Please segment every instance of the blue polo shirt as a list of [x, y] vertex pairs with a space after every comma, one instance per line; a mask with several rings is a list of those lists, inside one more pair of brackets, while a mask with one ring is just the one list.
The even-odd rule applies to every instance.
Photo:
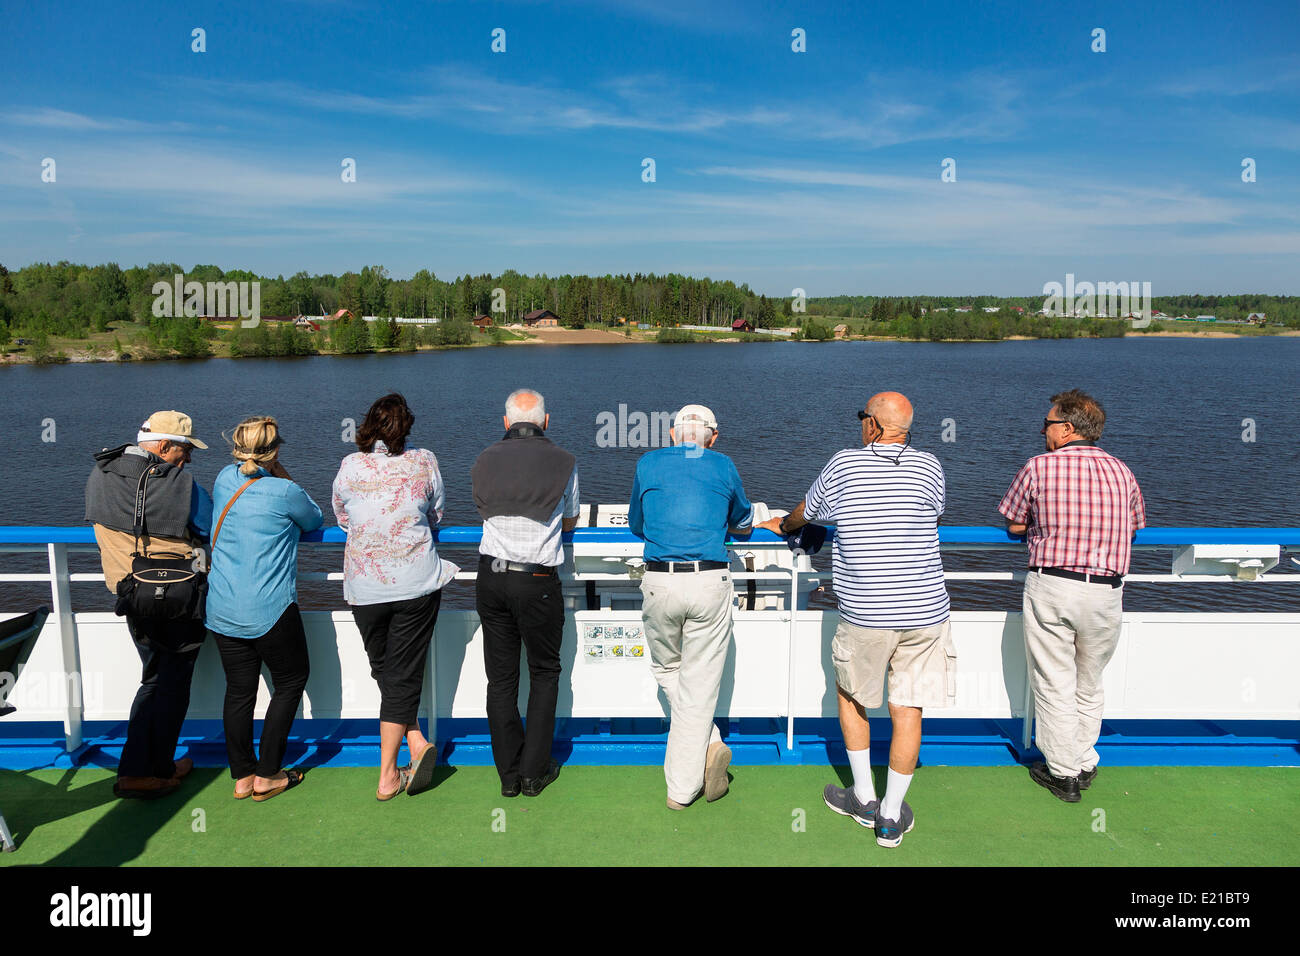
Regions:
[[688, 444], [654, 450], [644, 455], [638, 462], [628, 516], [629, 530], [645, 540], [644, 557], [646, 561], [728, 561], [724, 544], [729, 528], [750, 529], [752, 522], [752, 507], [744, 492], [739, 474], [730, 458], [720, 453]]
[[[324, 520], [321, 510], [300, 486], [289, 480], [270, 476], [266, 469], [259, 469], [260, 480], [249, 486], [228, 511], [212, 551], [205, 625], [217, 634], [240, 638], [257, 638], [267, 634], [291, 603], [296, 603], [297, 552], [300, 534], [320, 528]], [[214, 512], [218, 517], [234, 493], [248, 480], [233, 463], [220, 472], [214, 485]]]

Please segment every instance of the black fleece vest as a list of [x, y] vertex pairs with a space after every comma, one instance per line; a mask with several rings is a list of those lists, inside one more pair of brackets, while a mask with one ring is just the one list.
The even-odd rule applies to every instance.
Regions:
[[508, 429], [503, 439], [484, 450], [475, 461], [471, 473], [474, 503], [483, 519], [500, 516], [522, 516], [538, 522], [546, 522], [551, 518], [562, 499], [576, 462], [575, 457], [546, 438], [542, 429], [529, 423], [516, 423]]
[[85, 520], [115, 530], [129, 533], [133, 531], [137, 489], [141, 475], [149, 467], [155, 472], [148, 480], [145, 521], [149, 534], [183, 539], [188, 534], [194, 482], [192, 475], [152, 455], [126, 454], [127, 444], [111, 449], [105, 449], [94, 455], [95, 465], [88, 479], [85, 497]]

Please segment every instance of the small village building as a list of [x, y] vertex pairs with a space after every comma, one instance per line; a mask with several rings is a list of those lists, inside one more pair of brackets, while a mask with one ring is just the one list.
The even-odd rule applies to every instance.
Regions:
[[733, 320], [731, 327], [732, 331], [743, 332], [754, 332], [754, 325], [746, 319], [741, 318]]
[[849, 337], [849, 330], [847, 324], [840, 324], [835, 326], [833, 331], [836, 339], [845, 339]]
[[537, 328], [555, 327], [559, 327], [559, 317], [549, 310], [541, 309], [529, 312], [524, 317], [524, 325]]
[[1255, 312], [1248, 315], [1246, 321], [1252, 324], [1257, 324], [1262, 326], [1266, 324], [1266, 314]]
[[485, 331], [494, 324], [492, 317], [486, 314], [481, 314], [472, 319], [472, 324], [481, 330]]

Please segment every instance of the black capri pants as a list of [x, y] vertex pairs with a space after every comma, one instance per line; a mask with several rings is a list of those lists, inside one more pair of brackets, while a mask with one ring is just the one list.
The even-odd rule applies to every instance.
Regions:
[[380, 721], [405, 725], [416, 724], [428, 652], [440, 605], [441, 589], [424, 596], [402, 601], [352, 606], [353, 617], [359, 629], [371, 666], [371, 673], [378, 685], [381, 696]]

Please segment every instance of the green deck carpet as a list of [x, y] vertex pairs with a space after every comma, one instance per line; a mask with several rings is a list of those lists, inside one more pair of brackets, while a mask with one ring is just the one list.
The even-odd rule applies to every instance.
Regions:
[[0, 865], [313, 865], [1000, 865], [1141, 866], [1295, 865], [1300, 862], [1300, 768], [1104, 767], [1079, 805], [1065, 805], [1034, 784], [1021, 767], [923, 767], [907, 795], [916, 815], [915, 828], [897, 849], [878, 848], [870, 831], [824, 807], [821, 788], [848, 775], [826, 766], [734, 767], [731, 793], [712, 805], [699, 802], [681, 813], [666, 810], [661, 768], [572, 766], [538, 798], [502, 799], [493, 768], [440, 768], [434, 790], [382, 804], [374, 799], [377, 773], [369, 768], [312, 769], [300, 787], [262, 804], [231, 799], [232, 780], [221, 770], [197, 769], [178, 793], [158, 801], [120, 801], [112, 797], [113, 772], [97, 769], [0, 772], [0, 807], [20, 844], [16, 853], [0, 854]]

